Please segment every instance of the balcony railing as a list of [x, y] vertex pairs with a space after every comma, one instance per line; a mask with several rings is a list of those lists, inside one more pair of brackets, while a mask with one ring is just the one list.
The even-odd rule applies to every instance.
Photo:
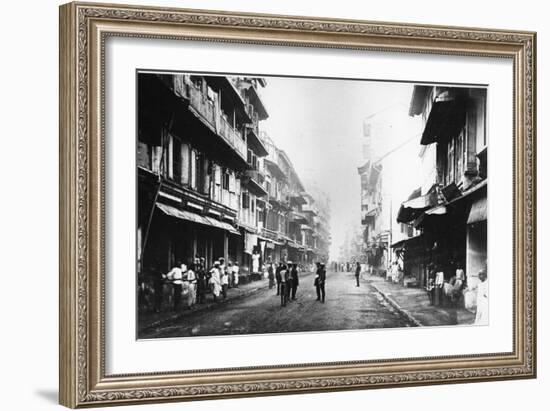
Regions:
[[190, 106], [204, 118], [221, 138], [225, 141], [243, 158], [247, 159], [247, 145], [240, 132], [234, 129], [226, 118], [221, 110], [215, 106], [214, 102], [208, 99], [204, 93], [192, 83], [183, 79], [183, 76], [174, 76], [174, 82], [173, 86], [176, 95], [189, 99]]
[[261, 171], [257, 170], [248, 170], [247, 173], [248, 177], [250, 178], [263, 187], [264, 182], [265, 180], [265, 176]]

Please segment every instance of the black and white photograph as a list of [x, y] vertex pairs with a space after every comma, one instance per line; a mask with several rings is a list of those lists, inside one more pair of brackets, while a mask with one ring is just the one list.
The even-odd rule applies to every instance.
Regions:
[[138, 339], [311, 332], [413, 327], [488, 326], [490, 269], [487, 265], [487, 120], [488, 89], [485, 85], [425, 83], [356, 79], [276, 76], [259, 74], [137, 70], [136, 77], [137, 96], [136, 177], [136, 330]]

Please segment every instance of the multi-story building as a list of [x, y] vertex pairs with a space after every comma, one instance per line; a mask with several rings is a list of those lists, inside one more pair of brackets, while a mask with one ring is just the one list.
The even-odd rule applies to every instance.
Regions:
[[418, 258], [419, 252], [423, 254], [422, 263], [425, 271], [429, 263], [433, 264], [443, 271], [446, 281], [452, 276], [457, 265], [464, 267], [469, 286], [476, 285], [478, 271], [486, 267], [487, 249], [487, 144], [486, 117], [486, 89], [430, 86], [415, 86], [410, 103], [409, 116], [422, 116], [423, 129], [420, 141], [423, 173], [419, 186], [400, 207], [398, 222], [406, 223], [422, 232], [421, 240], [415, 240], [418, 244], [404, 253], [412, 258]]
[[[314, 219], [318, 212], [313, 197], [305, 192], [304, 186], [295, 170], [291, 160], [285, 152], [277, 147], [268, 135], [264, 134], [264, 141], [267, 148], [268, 154], [264, 159], [266, 174], [266, 188], [269, 194], [265, 217], [265, 225], [262, 231], [262, 240], [266, 242], [264, 258], [274, 261], [291, 261], [303, 264], [307, 264], [316, 261], [325, 261], [328, 257], [328, 246], [321, 250], [317, 246], [316, 237], [322, 237], [327, 245], [330, 241], [327, 227], [323, 226], [323, 231], [321, 235]], [[326, 214], [330, 213], [327, 207]]]
[[406, 104], [397, 103], [365, 121], [363, 125], [363, 152], [364, 164], [358, 168], [361, 187], [361, 218], [366, 261], [375, 272], [385, 274], [393, 262], [397, 262], [402, 266], [400, 257], [391, 251], [392, 244], [403, 240], [414, 234], [395, 222], [402, 199], [418, 184], [414, 179], [415, 173], [403, 172], [408, 168], [412, 170], [418, 169], [417, 149], [413, 140], [418, 131], [419, 125], [417, 120], [401, 121], [402, 116], [407, 119]]
[[178, 261], [187, 262], [196, 256], [204, 257], [208, 265], [220, 257], [240, 262], [246, 270], [248, 262], [243, 254], [243, 233], [237, 227], [257, 227], [256, 206], [267, 193], [263, 188], [260, 158], [267, 153], [259, 135], [259, 122], [268, 116], [255, 88], [266, 83], [262, 80], [230, 77], [175, 74], [139, 73], [138, 78], [138, 131], [137, 154], [138, 178], [138, 214], [137, 229], [139, 274], [146, 277], [165, 272]]
[[139, 73], [138, 78], [138, 131], [137, 154], [138, 196], [137, 240], [138, 273], [141, 281], [147, 282], [166, 272], [178, 262], [190, 262], [195, 256], [204, 257], [209, 268], [219, 257], [239, 263], [243, 280], [261, 274], [261, 266], [267, 256], [279, 262], [292, 258], [298, 262], [306, 261], [302, 225], [311, 224], [311, 230], [316, 230], [312, 222], [308, 221], [301, 208], [305, 203], [304, 188], [288, 156], [261, 132], [260, 122], [268, 116], [259, 88], [267, 85], [261, 78], [175, 74]]

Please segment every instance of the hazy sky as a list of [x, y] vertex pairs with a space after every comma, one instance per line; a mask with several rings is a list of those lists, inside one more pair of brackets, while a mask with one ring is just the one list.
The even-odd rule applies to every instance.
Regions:
[[331, 203], [331, 231], [332, 235], [331, 258], [337, 258], [340, 245], [344, 240], [345, 234], [351, 224], [360, 225], [360, 184], [357, 167], [365, 162], [362, 151], [363, 141], [363, 120], [376, 112], [371, 121], [388, 130], [394, 127], [401, 130], [394, 141], [377, 141], [374, 148], [380, 153], [396, 145], [405, 137], [401, 125], [408, 120], [407, 112], [413, 86], [409, 84], [351, 80], [313, 79], [267, 77], [267, 86], [260, 91], [270, 117], [263, 124], [263, 128], [280, 148], [288, 154], [304, 183], [313, 181], [329, 196]]

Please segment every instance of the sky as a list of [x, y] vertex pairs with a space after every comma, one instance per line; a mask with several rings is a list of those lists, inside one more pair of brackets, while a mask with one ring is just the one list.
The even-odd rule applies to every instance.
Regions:
[[354, 80], [266, 77], [267, 85], [260, 92], [270, 118], [261, 123], [261, 128], [269, 134], [277, 146], [286, 152], [305, 185], [315, 184], [328, 195], [331, 205], [331, 231], [332, 241], [329, 258], [336, 259], [346, 234], [352, 225], [360, 225], [360, 182], [357, 168], [365, 162], [363, 155], [363, 121], [368, 117], [378, 131], [374, 137], [373, 149], [375, 158], [397, 146], [404, 141], [415, 140], [407, 128], [409, 119], [408, 110], [413, 84]]

